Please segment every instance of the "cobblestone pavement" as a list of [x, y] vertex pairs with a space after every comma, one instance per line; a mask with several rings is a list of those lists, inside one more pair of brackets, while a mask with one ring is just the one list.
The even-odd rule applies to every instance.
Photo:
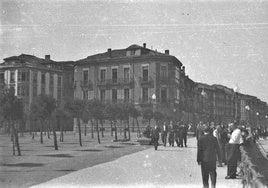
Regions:
[[[137, 187], [194, 187], [202, 187], [201, 170], [196, 161], [196, 138], [190, 138], [187, 148], [167, 147], [160, 146], [158, 151], [156, 151], [152, 148], [121, 157], [116, 160], [80, 170], [35, 186], [33, 188], [58, 187]], [[217, 187], [220, 188], [230, 187], [235, 188], [242, 187], [241, 180], [242, 179], [228, 180], [223, 179], [226, 176], [227, 166], [217, 168]]]

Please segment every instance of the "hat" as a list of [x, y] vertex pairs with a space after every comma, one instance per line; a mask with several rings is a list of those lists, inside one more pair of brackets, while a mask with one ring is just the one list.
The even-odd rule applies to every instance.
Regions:
[[205, 125], [203, 129], [204, 132], [210, 132], [211, 128], [209, 126]]

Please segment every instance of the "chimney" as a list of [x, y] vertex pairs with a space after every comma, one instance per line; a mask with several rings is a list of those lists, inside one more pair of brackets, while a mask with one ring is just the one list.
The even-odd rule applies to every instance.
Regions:
[[182, 66], [182, 72], [185, 73], [185, 66]]
[[108, 52], [109, 57], [111, 57], [112, 56], [111, 51], [112, 51], [111, 48], [108, 48], [107, 52]]
[[50, 55], [45, 55], [45, 60], [50, 61]]
[[165, 50], [165, 54], [169, 55], [169, 50]]
[[143, 48], [146, 48], [146, 43], [143, 43]]

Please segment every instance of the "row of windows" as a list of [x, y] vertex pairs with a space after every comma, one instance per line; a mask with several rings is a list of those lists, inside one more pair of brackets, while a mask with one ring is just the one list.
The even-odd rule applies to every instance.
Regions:
[[[149, 77], [149, 65], [144, 65], [146, 66], [142, 66], [142, 75], [143, 81], [148, 81]], [[100, 74], [99, 78], [101, 82], [105, 82], [107, 73], [106, 69], [100, 69]], [[160, 69], [160, 76], [163, 77], [167, 77], [168, 73], [167, 68], [167, 66], [162, 66], [161, 64]], [[130, 68], [128, 67], [124, 67], [123, 71], [123, 75], [124, 79], [125, 80], [130, 78]], [[117, 81], [118, 77], [118, 68], [112, 68], [112, 79], [113, 81]], [[83, 79], [84, 83], [88, 81], [89, 79], [89, 70], [84, 70], [83, 73]]]
[[[27, 71], [18, 71], [18, 81], [20, 82], [29, 81], [29, 72]], [[10, 83], [15, 83], [15, 71], [11, 71], [10, 74]], [[46, 84], [46, 75], [45, 73], [41, 73], [41, 84]], [[50, 74], [49, 79], [49, 83], [51, 86], [54, 85], [54, 75], [52, 74]], [[38, 72], [37, 74], [37, 72], [33, 72], [33, 82], [36, 83], [37, 83]], [[58, 86], [61, 87], [62, 77], [60, 76], [58, 76]], [[3, 78], [4, 80], [4, 74], [1, 74]]]
[[[142, 88], [141, 98], [141, 102], [145, 103], [150, 101], [149, 100], [150, 96], [149, 95], [149, 88], [143, 87], [145, 88]], [[167, 88], [161, 88], [161, 90], [160, 97], [161, 97], [160, 101], [163, 102], [167, 102]], [[129, 88], [125, 88], [122, 95], [123, 95], [121, 99], [122, 99], [125, 101], [129, 101], [130, 99], [130, 90]], [[117, 102], [118, 98], [119, 91], [116, 89], [112, 89], [111, 92], [111, 98], [112, 102]], [[94, 95], [94, 91], [90, 91], [84, 90], [83, 93], [83, 99], [91, 99], [95, 97], [89, 95]], [[100, 92], [100, 100], [104, 102], [107, 98], [107, 91], [109, 90], [101, 89]]]

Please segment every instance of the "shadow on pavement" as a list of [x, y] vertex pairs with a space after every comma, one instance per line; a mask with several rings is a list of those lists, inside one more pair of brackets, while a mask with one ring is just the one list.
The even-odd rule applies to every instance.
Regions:
[[3, 164], [0, 166], [14, 167], [37, 167], [44, 166], [44, 164], [40, 163], [17, 163], [13, 164]]
[[74, 157], [68, 154], [52, 154], [50, 155], [39, 155], [37, 156], [51, 157], [63, 157], [64, 159], [64, 157], [68, 158], [69, 157]]
[[106, 148], [124, 148], [124, 146], [103, 146]]
[[83, 150], [73, 150], [76, 151], [89, 152], [100, 152], [104, 150], [92, 149], [85, 149]]
[[73, 172], [78, 170], [68, 169], [61, 169], [59, 170], [54, 170], [56, 171], [60, 171], [65, 172], [63, 171], [69, 172]]

